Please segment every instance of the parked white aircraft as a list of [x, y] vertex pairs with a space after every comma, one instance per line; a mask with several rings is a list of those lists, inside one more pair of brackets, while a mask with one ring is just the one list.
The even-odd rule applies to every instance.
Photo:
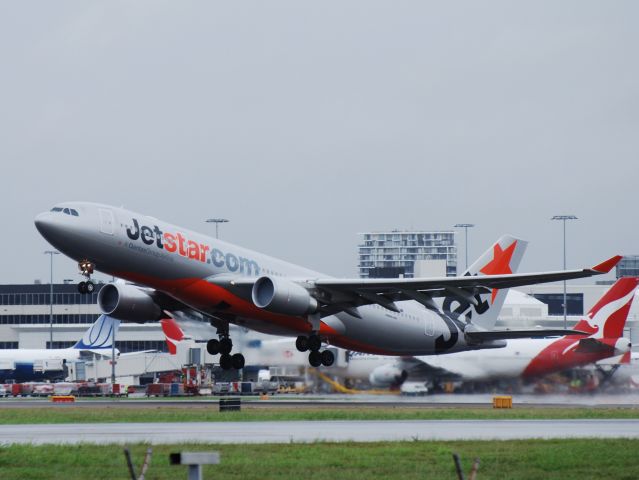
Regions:
[[38, 230], [57, 249], [77, 261], [81, 272], [89, 281], [79, 283], [79, 291], [93, 291], [90, 274], [96, 269], [142, 286], [110, 284], [101, 289], [98, 299], [102, 312], [124, 321], [156, 321], [180, 311], [189, 311], [216, 326], [219, 338], [209, 340], [207, 348], [211, 354], [221, 353], [220, 366], [225, 369], [242, 368], [245, 362], [242, 353], [231, 354], [233, 345], [229, 335], [229, 322], [274, 335], [297, 336], [296, 347], [301, 351], [310, 351], [309, 362], [312, 366], [333, 365], [334, 356], [330, 349], [321, 351], [322, 342], [357, 351], [398, 356], [448, 353], [457, 351], [503, 347], [505, 339], [541, 335], [537, 332], [492, 331], [507, 288], [530, 284], [593, 276], [608, 272], [621, 257], [614, 257], [592, 268], [560, 272], [513, 274], [527, 242], [508, 236], [502, 237], [461, 277], [382, 279], [338, 279], [166, 223], [125, 209], [85, 202], [58, 204], [50, 211], [37, 216], [35, 223]]
[[[49, 378], [47, 372], [34, 371], [34, 365], [39, 362], [55, 361], [70, 362], [78, 360], [82, 352], [91, 352], [106, 356], [111, 356], [112, 350], [112, 342], [120, 322], [106, 315], [101, 315], [84, 334], [82, 338], [73, 347], [61, 349], [8, 349], [0, 350], [0, 378], [4, 381], [11, 379], [20, 382]], [[59, 375], [59, 372], [49, 372], [54, 375]]]

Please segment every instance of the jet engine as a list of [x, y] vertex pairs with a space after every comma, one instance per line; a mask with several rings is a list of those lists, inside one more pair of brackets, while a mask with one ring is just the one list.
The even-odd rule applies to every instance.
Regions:
[[394, 365], [387, 364], [377, 367], [369, 374], [369, 381], [373, 387], [385, 387], [401, 385], [405, 381], [408, 376], [408, 373]]
[[100, 291], [98, 295], [98, 304], [101, 310], [104, 314], [123, 321], [142, 323], [159, 320], [163, 317], [162, 310], [148, 293], [131, 285], [123, 284], [107, 284]]
[[302, 315], [316, 312], [318, 308], [318, 303], [316, 299], [312, 297], [306, 289], [298, 284], [288, 280], [264, 276], [257, 279], [252, 288], [252, 301], [258, 307], [272, 312], [289, 315]]

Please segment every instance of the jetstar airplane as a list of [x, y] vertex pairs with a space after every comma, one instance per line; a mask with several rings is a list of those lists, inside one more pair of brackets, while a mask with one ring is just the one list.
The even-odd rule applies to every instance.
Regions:
[[531, 336], [531, 332], [496, 332], [491, 330], [508, 287], [586, 277], [608, 272], [622, 257], [614, 257], [592, 268], [557, 272], [514, 274], [527, 242], [505, 235], [460, 277], [397, 279], [338, 279], [163, 222], [158, 219], [123, 209], [94, 203], [73, 202], [60, 204], [36, 217], [35, 224], [40, 233], [57, 249], [77, 261], [81, 272], [89, 281], [79, 283], [80, 292], [94, 290], [89, 276], [95, 269], [137, 284], [109, 284], [101, 289], [98, 301], [103, 312], [120, 320], [137, 322], [154, 321], [184, 313], [197, 316], [217, 327], [219, 339], [210, 339], [206, 348], [212, 354], [221, 353], [220, 366], [225, 369], [244, 367], [244, 357], [239, 353], [231, 355], [232, 345], [227, 326], [232, 323], [270, 334], [297, 336], [296, 346], [301, 351], [310, 351], [309, 362], [312, 366], [332, 365], [334, 357], [330, 350], [321, 351], [323, 342], [352, 350], [378, 354], [401, 355], [439, 354], [471, 349], [504, 347], [506, 338]]
[[618, 280], [573, 328], [578, 331], [586, 332], [589, 336], [568, 335], [557, 338], [507, 340], [507, 346], [501, 349], [486, 351], [464, 351], [441, 356], [432, 355], [400, 358], [357, 354], [351, 356], [347, 369], [339, 374], [352, 379], [367, 379], [375, 387], [398, 386], [408, 377], [424, 379], [432, 383], [457, 380], [480, 381], [516, 378], [527, 380], [616, 357], [630, 352], [631, 341], [622, 335], [639, 281], [637, 277], [626, 277]]

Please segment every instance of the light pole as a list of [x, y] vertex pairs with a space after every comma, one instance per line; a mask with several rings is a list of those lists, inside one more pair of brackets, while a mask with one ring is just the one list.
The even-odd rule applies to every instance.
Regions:
[[53, 349], [53, 256], [59, 254], [59, 252], [52, 250], [48, 250], [43, 253], [50, 255], [50, 340], [50, 344], [49, 348]]
[[[577, 220], [578, 218], [573, 215], [556, 215], [551, 218], [551, 220], [559, 220], [563, 221], [563, 269], [566, 270], [566, 220]], [[567, 329], [567, 299], [566, 286], [566, 282], [564, 279], [563, 284], [563, 306], [564, 326], [564, 330]]]
[[[116, 362], [115, 353], [116, 331], [117, 328], [115, 324], [112, 327], [112, 332], [111, 365], [111, 373], [112, 393], [114, 396], [114, 387], [116, 379], [115, 370]], [[119, 321], [118, 324], [119, 327]]]
[[468, 268], [468, 228], [471, 228], [475, 226], [474, 224], [464, 223], [454, 224], [454, 228], [464, 228], [465, 232], [465, 257], [466, 271]]
[[216, 239], [220, 238], [219, 237], [219, 232], [218, 228], [220, 223], [228, 223], [229, 221], [228, 219], [220, 218], [211, 218], [206, 220], [206, 223], [213, 223], [215, 224], [216, 234]]

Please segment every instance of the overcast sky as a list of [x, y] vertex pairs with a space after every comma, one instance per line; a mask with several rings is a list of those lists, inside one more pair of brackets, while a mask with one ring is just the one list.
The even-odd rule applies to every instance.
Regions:
[[[521, 271], [556, 269], [562, 265], [562, 229], [550, 216], [569, 212], [580, 218], [568, 226], [568, 267], [587, 266], [618, 253], [639, 253], [636, 205], [639, 179], [639, 1], [442, 2], [410, 1], [246, 2], [129, 1], [1, 2], [0, 7], [0, 154], [2, 169], [0, 203], [3, 231], [0, 242], [0, 283], [48, 281], [48, 258], [41, 253], [49, 247], [33, 226], [33, 216], [60, 201], [85, 200], [120, 205], [199, 231], [215, 232], [203, 219], [214, 216], [232, 220], [221, 228], [222, 238], [335, 276], [356, 276], [358, 232], [380, 229], [446, 229], [461, 221], [478, 224], [471, 232], [470, 257], [476, 256], [502, 233], [511, 233], [531, 241]], [[56, 279], [79, 278], [72, 260], [56, 257]]]

